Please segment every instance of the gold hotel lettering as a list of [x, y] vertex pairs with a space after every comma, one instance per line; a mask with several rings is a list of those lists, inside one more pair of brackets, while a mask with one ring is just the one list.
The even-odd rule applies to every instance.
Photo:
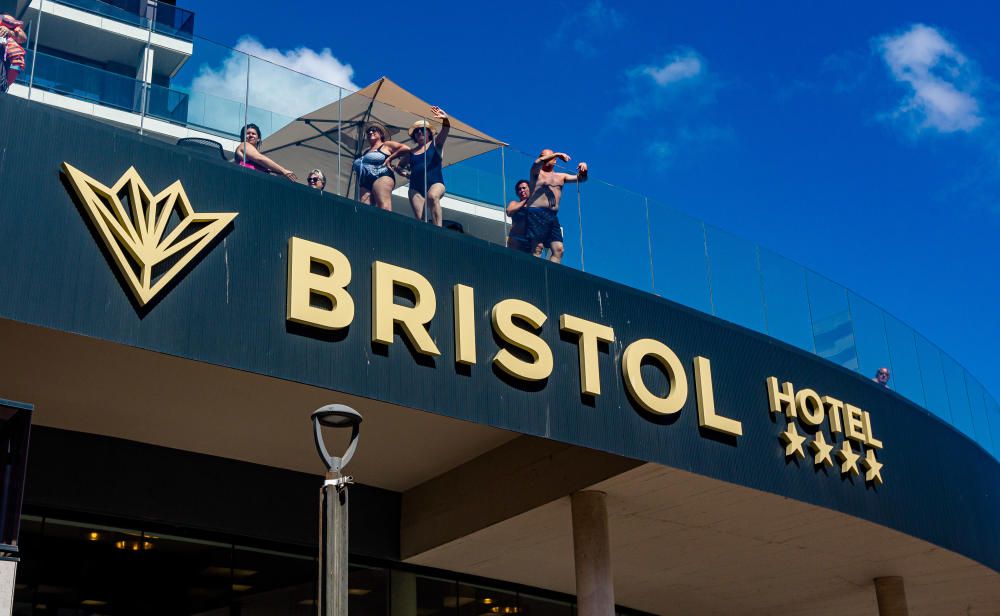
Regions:
[[[354, 320], [355, 302], [345, 288], [351, 282], [351, 265], [344, 254], [331, 247], [294, 237], [289, 240], [287, 320], [324, 329], [345, 328]], [[417, 352], [430, 356], [441, 354], [428, 329], [436, 311], [436, 296], [430, 282], [416, 271], [378, 261], [372, 263], [371, 340], [388, 346], [394, 342], [397, 324]], [[622, 371], [629, 396], [643, 409], [656, 414], [678, 413], [688, 401], [688, 378], [681, 361], [670, 347], [655, 339], [640, 339], [627, 346], [622, 357]], [[493, 364], [511, 377], [526, 381], [543, 381], [553, 373], [553, 351], [539, 334], [548, 316], [534, 305], [520, 299], [504, 299], [492, 307], [491, 316], [493, 330], [499, 338], [520, 353], [503, 346], [493, 358]], [[600, 396], [599, 343], [614, 343], [615, 335], [611, 327], [564, 313], [559, 319], [560, 330], [577, 336], [581, 394]], [[695, 389], [700, 427], [735, 436], [742, 436], [742, 422], [718, 414], [715, 405], [710, 360], [696, 356], [693, 360]], [[453, 287], [455, 362], [467, 365], [476, 365], [474, 289], [460, 284]], [[664, 397], [649, 390], [642, 377], [641, 365], [647, 358], [658, 364], [668, 376], [669, 390]], [[397, 287], [407, 289], [413, 296], [414, 306], [397, 304], [394, 297]], [[823, 414], [823, 406], [815, 392], [811, 392], [812, 415]], [[789, 411], [791, 417], [795, 412], [795, 395], [786, 382]], [[325, 298], [330, 307], [314, 305], [313, 296]], [[858, 421], [862, 431], [867, 425], [863, 416]]]

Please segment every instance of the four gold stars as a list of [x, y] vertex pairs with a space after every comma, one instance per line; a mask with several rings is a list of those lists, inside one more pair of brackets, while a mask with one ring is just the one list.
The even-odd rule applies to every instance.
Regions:
[[818, 466], [830, 467], [834, 464], [831, 458], [831, 453], [833, 449], [833, 445], [826, 442], [823, 431], [818, 431], [809, 447], [814, 453], [814, 464]]
[[838, 450], [836, 456], [841, 462], [841, 474], [859, 475], [859, 470], [856, 464], [861, 456], [854, 452], [849, 441], [845, 440], [842, 445]]
[[[873, 486], [879, 486], [885, 484], [882, 475], [883, 464], [877, 460], [875, 448], [865, 447], [864, 457], [854, 450], [850, 440], [845, 440], [836, 448], [835, 455], [840, 465], [841, 475], [860, 476], [859, 462], [863, 468], [865, 481]], [[785, 447], [785, 456], [801, 459], [805, 457], [804, 446], [810, 435], [800, 433], [794, 421], [789, 421], [784, 431], [778, 437]], [[833, 455], [836, 443], [828, 442], [824, 432], [818, 429], [808, 447], [813, 454], [814, 466], [828, 468], [834, 466]]]
[[803, 445], [807, 436], [800, 435], [797, 430], [796, 424], [792, 422], [788, 422], [786, 430], [779, 436], [780, 440], [786, 445], [785, 450], [786, 457], [794, 455], [799, 458], [804, 458], [805, 454], [803, 449]]
[[881, 474], [881, 470], [883, 466], [876, 458], [874, 449], [869, 448], [860, 463], [866, 468], [865, 480], [877, 486], [884, 484]]

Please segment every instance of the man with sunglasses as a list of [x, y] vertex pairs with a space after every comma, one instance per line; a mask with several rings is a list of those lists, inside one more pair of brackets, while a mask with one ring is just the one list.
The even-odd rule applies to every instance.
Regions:
[[872, 381], [888, 389], [888, 382], [890, 377], [890, 373], [889, 369], [885, 367], [880, 367], [877, 371], [875, 375], [872, 379]]
[[577, 174], [571, 174], [555, 171], [556, 160], [569, 161], [570, 155], [544, 148], [532, 165], [530, 177], [530, 194], [526, 200], [525, 207], [529, 246], [544, 245], [550, 250], [549, 260], [560, 264], [564, 250], [561, 226], [558, 217], [558, 210], [564, 184], [568, 182], [585, 182], [589, 174], [587, 164], [582, 162], [577, 165]]
[[314, 169], [307, 175], [307, 183], [310, 187], [320, 191], [324, 191], [326, 184], [326, 176], [320, 169]]

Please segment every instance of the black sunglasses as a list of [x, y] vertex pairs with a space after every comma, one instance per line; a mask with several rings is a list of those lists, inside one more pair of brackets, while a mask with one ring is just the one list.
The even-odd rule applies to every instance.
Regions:
[[308, 183], [312, 184], [321, 182], [321, 179], [318, 177], [310, 177], [306, 179]]

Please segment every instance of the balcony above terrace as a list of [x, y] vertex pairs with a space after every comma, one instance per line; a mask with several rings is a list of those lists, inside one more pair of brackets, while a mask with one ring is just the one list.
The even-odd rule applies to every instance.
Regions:
[[149, 80], [168, 80], [180, 70], [193, 52], [193, 13], [168, 4], [145, 5], [120, 0], [110, 3], [98, 0], [5, 0], [0, 3], [0, 11], [14, 14], [27, 23], [30, 48], [38, 47], [50, 53], [73, 59], [94, 66], [140, 78], [144, 70]]

